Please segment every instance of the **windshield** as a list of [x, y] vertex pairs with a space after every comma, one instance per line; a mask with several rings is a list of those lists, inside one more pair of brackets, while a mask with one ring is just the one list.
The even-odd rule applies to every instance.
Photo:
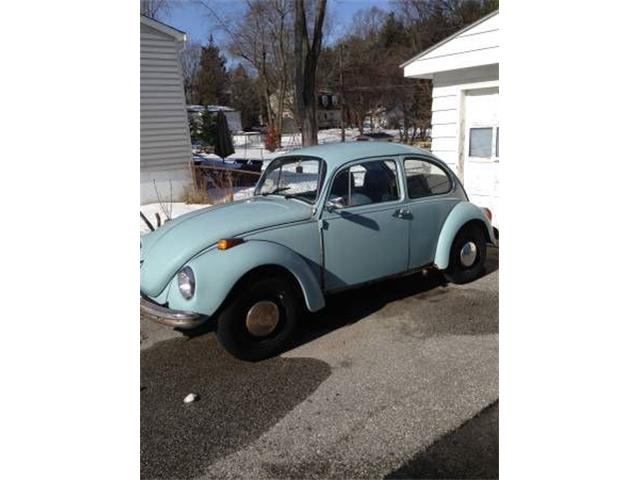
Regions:
[[268, 166], [259, 181], [255, 191], [255, 195], [281, 195], [287, 198], [295, 198], [310, 203], [315, 203], [322, 183], [323, 172], [321, 160], [307, 157], [287, 157], [273, 160]]

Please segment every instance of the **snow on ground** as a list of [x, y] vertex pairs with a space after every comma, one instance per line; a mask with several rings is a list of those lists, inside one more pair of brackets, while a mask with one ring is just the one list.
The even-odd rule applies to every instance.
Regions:
[[[183, 202], [163, 202], [161, 203], [154, 203], [140, 206], [140, 210], [152, 224], [155, 228], [157, 224], [156, 213], [160, 216], [161, 222], [163, 225], [169, 216], [172, 220], [180, 216], [203, 208], [209, 207], [213, 204], [188, 204]], [[247, 199], [253, 195], [254, 187], [235, 187], [231, 190], [209, 189], [209, 196], [214, 204], [221, 203], [226, 201]], [[151, 232], [141, 217], [140, 220], [140, 235]]]
[[[210, 206], [207, 204], [187, 204], [183, 202], [164, 202], [162, 203], [155, 203], [143, 205], [140, 206], [140, 210], [151, 223], [156, 227], [157, 223], [155, 215], [157, 212], [160, 216], [162, 224], [165, 222], [168, 216], [175, 218], [181, 215]], [[140, 219], [140, 233], [143, 234], [151, 232], [141, 217]]]

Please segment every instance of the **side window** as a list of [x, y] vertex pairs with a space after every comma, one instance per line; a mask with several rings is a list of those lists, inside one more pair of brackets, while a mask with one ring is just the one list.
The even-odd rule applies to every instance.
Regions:
[[408, 194], [409, 198], [419, 198], [448, 193], [452, 187], [451, 181], [447, 173], [441, 168], [435, 164], [421, 159], [406, 159], [404, 164], [406, 175]]
[[329, 200], [343, 207], [349, 207], [393, 201], [399, 198], [396, 164], [391, 159], [381, 161], [370, 161], [348, 167], [342, 170], [335, 176], [329, 196]]

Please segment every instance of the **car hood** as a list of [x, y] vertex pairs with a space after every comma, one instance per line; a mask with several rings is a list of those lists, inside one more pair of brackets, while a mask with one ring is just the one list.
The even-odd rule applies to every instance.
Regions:
[[168, 222], [153, 232], [141, 237], [141, 286], [141, 292], [152, 297], [159, 295], [179, 269], [195, 255], [212, 246], [221, 239], [238, 236], [260, 229], [308, 219], [312, 216], [312, 207], [293, 200], [273, 196], [271, 197], [252, 197], [251, 199], [214, 206], [186, 214]]

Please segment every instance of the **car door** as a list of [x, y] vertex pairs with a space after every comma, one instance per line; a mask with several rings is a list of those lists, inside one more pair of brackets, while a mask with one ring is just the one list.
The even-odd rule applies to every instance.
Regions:
[[412, 156], [403, 157], [403, 169], [406, 182], [406, 208], [410, 213], [411, 217], [410, 226], [409, 269], [425, 266], [433, 262], [437, 243], [441, 228], [450, 212], [457, 203], [461, 201], [460, 197], [452, 192], [455, 184], [449, 174], [435, 162], [424, 157]]
[[406, 271], [408, 260], [409, 230], [410, 219], [404, 210], [400, 169], [395, 157], [359, 161], [342, 168], [332, 177], [327, 202], [322, 212], [321, 223], [324, 258], [324, 286], [327, 291], [335, 290]]

